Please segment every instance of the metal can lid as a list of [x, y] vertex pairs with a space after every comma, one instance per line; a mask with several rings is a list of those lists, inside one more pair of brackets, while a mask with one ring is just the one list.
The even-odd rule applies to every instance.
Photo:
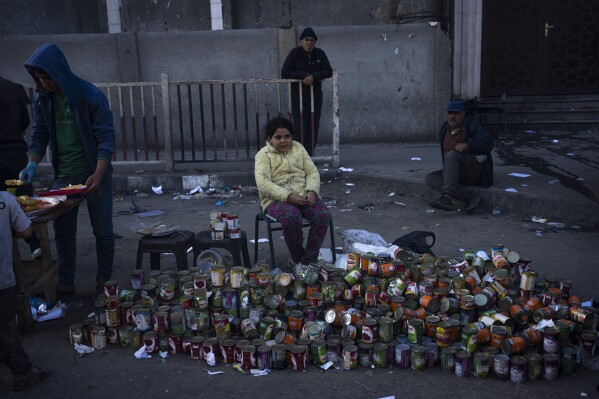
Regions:
[[334, 322], [336, 318], [337, 313], [334, 309], [330, 309], [326, 311], [324, 317], [325, 321], [330, 324]]

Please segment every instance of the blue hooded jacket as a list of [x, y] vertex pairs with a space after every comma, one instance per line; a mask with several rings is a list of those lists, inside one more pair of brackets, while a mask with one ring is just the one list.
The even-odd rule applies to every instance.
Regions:
[[[115, 133], [113, 125], [113, 116], [106, 97], [102, 91], [91, 83], [79, 77], [72, 72], [62, 51], [55, 44], [42, 44], [28, 59], [25, 66], [35, 81], [37, 88], [33, 98], [33, 117], [32, 130], [29, 147], [29, 154], [35, 154], [43, 158], [49, 143], [52, 151], [52, 163], [56, 175], [56, 156], [57, 152], [56, 135], [52, 94], [48, 92], [34, 74], [35, 69], [40, 70], [51, 77], [63, 92], [67, 100], [67, 107], [74, 109], [76, 125], [92, 174], [96, 169], [97, 161], [101, 159], [110, 162], [105, 173], [109, 174], [113, 171], [110, 163], [115, 145]], [[109, 182], [110, 178], [101, 180]]]

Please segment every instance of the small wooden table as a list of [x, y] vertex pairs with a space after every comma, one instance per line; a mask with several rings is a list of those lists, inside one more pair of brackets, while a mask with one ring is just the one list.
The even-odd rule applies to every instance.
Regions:
[[17, 314], [21, 332], [26, 333], [32, 330], [34, 323], [31, 313], [29, 302], [31, 297], [43, 291], [45, 300], [54, 303], [56, 302], [55, 280], [58, 272], [58, 266], [52, 257], [48, 229], [48, 223], [74, 208], [84, 201], [82, 197], [67, 199], [51, 212], [32, 218], [32, 226], [39, 240], [41, 252], [41, 258], [37, 260], [29, 260], [23, 261], [21, 258], [17, 239], [13, 239], [13, 268], [15, 273], [19, 297]]

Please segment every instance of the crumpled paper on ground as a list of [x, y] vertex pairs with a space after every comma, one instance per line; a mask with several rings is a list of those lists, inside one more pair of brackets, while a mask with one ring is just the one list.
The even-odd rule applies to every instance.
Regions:
[[138, 349], [134, 354], [134, 356], [138, 359], [148, 359], [152, 357], [151, 355], [146, 352], [146, 345], [144, 345]]

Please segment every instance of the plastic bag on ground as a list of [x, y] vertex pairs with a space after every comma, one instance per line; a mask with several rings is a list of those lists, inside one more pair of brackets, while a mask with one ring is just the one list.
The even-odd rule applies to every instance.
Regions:
[[386, 247], [388, 244], [379, 234], [370, 232], [365, 230], [349, 229], [348, 230], [344, 230], [339, 233], [343, 240], [343, 252], [346, 253], [351, 252], [351, 247], [353, 243], [359, 243], [376, 246], [382, 247]]

